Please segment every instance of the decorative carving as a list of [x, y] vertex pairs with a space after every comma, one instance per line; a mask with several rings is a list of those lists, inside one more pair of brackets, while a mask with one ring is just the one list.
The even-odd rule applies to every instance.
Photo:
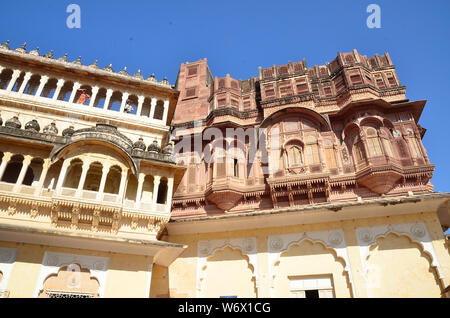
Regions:
[[66, 52], [65, 55], [59, 58], [58, 61], [64, 62], [68, 62], [68, 55]]
[[16, 48], [15, 51], [21, 53], [27, 53], [26, 50], [26, 42], [24, 42], [24, 44], [20, 47]]
[[145, 142], [144, 144], [143, 138], [138, 138], [140, 139], [133, 144], [133, 149], [144, 151], [145, 151], [146, 147]]
[[39, 47], [36, 48], [36, 49], [29, 52], [30, 55], [39, 56], [40, 56], [39, 51]]
[[81, 56], [79, 56], [78, 59], [74, 60], [72, 63], [72, 64], [81, 65], [82, 65], [81, 58]]
[[369, 229], [364, 229], [359, 233], [359, 237], [361, 241], [367, 243], [372, 242], [373, 238], [373, 235]]
[[74, 131], [74, 126], [70, 125], [72, 126], [70, 126], [62, 131], [62, 136], [65, 136], [70, 137], [74, 134], [75, 130]]
[[51, 59], [54, 59], [53, 53], [54, 51], [52, 50], [48, 53], [43, 55], [43, 57]]
[[10, 50], [9, 44], [10, 40], [8, 40], [5, 42], [0, 44], [0, 49], [9, 50]]
[[137, 73], [133, 75], [133, 77], [138, 79], [142, 80], [144, 79], [141, 73], [140, 68]]
[[150, 152], [155, 152], [159, 153], [160, 149], [159, 145], [158, 147], [158, 143], [155, 139], [152, 144], [149, 145], [147, 150]]
[[413, 225], [412, 224], [410, 231], [413, 237], [419, 239], [423, 238], [426, 234], [427, 233], [426, 229], [424, 225], [420, 223], [418, 223]]
[[343, 239], [342, 235], [340, 232], [334, 231], [329, 235], [328, 241], [330, 245], [334, 247], [338, 246], [342, 243]]
[[199, 245], [199, 252], [201, 256], [206, 256], [210, 254], [211, 250], [211, 246], [209, 242], [205, 241], [206, 242], [200, 242]]
[[278, 237], [272, 237], [271, 240], [270, 244], [271, 248], [275, 251], [281, 251], [281, 248], [282, 250], [284, 244], [282, 238]]

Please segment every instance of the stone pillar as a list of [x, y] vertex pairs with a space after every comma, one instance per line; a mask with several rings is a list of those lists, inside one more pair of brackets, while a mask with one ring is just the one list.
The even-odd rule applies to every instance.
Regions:
[[35, 196], [39, 196], [42, 190], [45, 179], [47, 175], [50, 164], [50, 159], [48, 158], [44, 160], [43, 166], [42, 170], [38, 184], [36, 190], [34, 194]]
[[32, 75], [32, 73], [30, 72], [26, 72], [25, 77], [24, 75], [24, 79], [18, 92], [20, 94], [22, 94], [23, 93], [28, 82]]
[[99, 189], [97, 196], [97, 200], [102, 200], [105, 186], [106, 182], [106, 179], [110, 169], [110, 165], [105, 165], [102, 170], [102, 176], [100, 184]]
[[157, 202], [158, 192], [159, 188], [160, 180], [161, 177], [156, 175], [155, 177], [154, 175], [154, 183], [153, 194], [152, 210], [155, 211], [156, 211], [156, 206]]
[[6, 89], [6, 91], [11, 91], [14, 86], [16, 82], [18, 77], [20, 76], [21, 70], [14, 70], [12, 76], [12, 77]]
[[69, 100], [68, 103], [73, 103], [77, 92], [81, 85], [79, 82], [75, 82], [73, 86], [72, 92]]
[[66, 160], [65, 160], [61, 168], [57, 183], [56, 188], [56, 194], [61, 194], [63, 184], [67, 171], [67, 170], [70, 165], [70, 161]]
[[141, 115], [142, 108], [145, 97], [143, 96], [139, 96], [138, 99], [138, 105], [136, 115], [139, 116]]
[[76, 193], [76, 197], [80, 197], [82, 193], [83, 188], [87, 174], [88, 171], [90, 166], [90, 162], [83, 162], [82, 168], [82, 172], [77, 189]]
[[2, 161], [0, 165], [0, 181], [2, 178], [7, 165], [11, 158], [13, 154], [9, 152], [4, 152], [2, 159]]
[[61, 79], [59, 79], [57, 83], [57, 88], [55, 90], [54, 94], [52, 98], [52, 100], [57, 100], [60, 93], [61, 89], [63, 86], [65, 82], [65, 80]]
[[139, 207], [142, 195], [142, 191], [144, 179], [145, 179], [145, 174], [141, 173], [139, 175], [138, 182], [138, 186], [136, 194], [135, 207], [137, 208]]
[[157, 99], [155, 98], [151, 98], [151, 107], [149, 116], [152, 120], [153, 119], [156, 105], [157, 103]]
[[128, 100], [129, 95], [130, 94], [126, 92], [122, 94], [122, 100], [119, 112], [122, 113], [124, 112], [125, 105], [127, 100]]
[[35, 95], [36, 97], [40, 97], [40, 96], [45, 85], [48, 82], [49, 78], [50, 77], [43, 75], [45, 76], [42, 76], [40, 80], [40, 84]]
[[162, 121], [163, 121], [164, 125], [167, 125], [167, 118], [169, 106], [169, 100], [165, 100], [164, 103], [164, 109]]
[[92, 88], [92, 94], [90, 99], [89, 108], [92, 109], [94, 105], [95, 101], [96, 98], [99, 90], [99, 87], [95, 86], [93, 87]]
[[170, 213], [171, 209], [172, 198], [173, 190], [173, 186], [174, 180], [173, 176], [168, 178], [167, 187], [167, 191], [166, 208], [166, 212], [169, 213]]
[[17, 192], [22, 184], [28, 168], [31, 162], [32, 158], [32, 156], [26, 155], [28, 156], [24, 156], [24, 159], [22, 163], [22, 167], [19, 175], [13, 190], [13, 192]]
[[122, 171], [121, 175], [121, 179], [119, 188], [118, 199], [117, 201], [120, 202], [122, 201], [125, 191], [127, 180], [128, 174], [128, 170], [124, 170], [126, 171]]
[[109, 105], [110, 99], [113, 93], [113, 90], [111, 89], [107, 89], [106, 96], [103, 109], [106, 110], [107, 110]]

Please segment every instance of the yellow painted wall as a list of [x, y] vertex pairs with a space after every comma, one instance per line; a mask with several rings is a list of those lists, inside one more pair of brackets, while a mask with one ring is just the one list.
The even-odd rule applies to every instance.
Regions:
[[224, 249], [218, 250], [211, 256], [207, 258], [206, 264], [202, 271], [203, 279], [200, 285], [199, 297], [212, 297], [216, 298], [222, 296], [238, 296], [238, 298], [255, 298], [257, 295], [255, 281], [253, 277], [254, 269], [249, 263], [248, 257], [242, 254], [241, 250], [225, 247]]
[[[280, 297], [287, 297], [287, 277], [291, 275], [325, 275], [332, 274], [336, 297], [369, 297], [368, 291], [355, 230], [360, 227], [419, 222], [425, 223], [432, 238], [435, 251], [441, 265], [441, 270], [446, 280], [446, 284], [450, 284], [450, 254], [445, 244], [444, 237], [435, 212], [423, 212], [425, 213], [399, 215], [366, 219], [348, 220], [335, 222], [299, 225], [271, 228], [211, 233], [206, 233], [179, 235], [169, 235], [163, 239], [170, 242], [187, 244], [188, 248], [168, 267], [170, 297], [196, 297], [197, 267], [197, 245], [198, 241], [253, 237], [257, 237], [258, 251], [259, 297], [270, 297], [271, 280], [268, 268], [269, 261], [267, 243], [267, 236], [340, 229], [344, 231], [349, 261], [348, 265], [352, 275], [352, 285], [347, 284], [347, 279], [343, 273], [343, 264], [337, 261], [329, 250], [319, 246], [299, 246], [288, 253], [293, 253], [290, 257], [283, 256], [277, 268], [277, 276], [275, 280], [275, 296]], [[426, 269], [417, 251], [411, 249], [404, 258], [400, 257], [395, 260], [385, 257], [384, 264], [386, 269], [394, 267], [399, 269], [408, 268], [412, 262], [417, 265], [416, 275], [429, 275], [429, 269]], [[220, 277], [228, 264], [225, 260], [209, 267], [201, 288], [211, 280], [211, 284], [219, 284], [216, 277]], [[239, 270], [236, 264], [235, 274], [226, 274], [232, 276], [234, 282], [243, 282], [248, 281], [248, 273], [244, 270]], [[433, 297], [440, 297], [438, 282], [427, 286], [427, 294]], [[388, 292], [381, 292], [372, 296], [392, 297], [392, 289]], [[202, 296], [217, 297], [218, 293], [214, 291], [209, 294], [202, 291]], [[415, 289], [421, 289], [422, 284], [420, 279], [415, 285]], [[400, 296], [414, 297], [417, 293], [411, 292]], [[399, 251], [403, 249], [403, 243], [397, 241], [398, 247]], [[351, 295], [353, 289], [356, 295]]]
[[274, 268], [275, 269], [274, 276], [274, 297], [290, 297], [289, 277], [294, 276], [327, 275], [331, 274], [336, 297], [343, 297], [347, 298], [351, 296], [351, 288], [347, 279], [347, 275], [344, 271], [345, 261], [337, 257], [334, 251], [326, 248], [323, 244], [304, 240], [300, 244], [294, 243], [285, 252], [281, 253], [280, 259]]
[[86, 250], [63, 248], [29, 244], [5, 242], [0, 241], [0, 247], [18, 248], [17, 256], [8, 283], [7, 288], [10, 292], [10, 297], [27, 298], [32, 297], [35, 290], [42, 262], [46, 251], [90, 256], [105, 257], [109, 258], [109, 263], [108, 272], [106, 278], [105, 297], [149, 297], [146, 293], [148, 278], [148, 268], [152, 261], [152, 257], [92, 251]]

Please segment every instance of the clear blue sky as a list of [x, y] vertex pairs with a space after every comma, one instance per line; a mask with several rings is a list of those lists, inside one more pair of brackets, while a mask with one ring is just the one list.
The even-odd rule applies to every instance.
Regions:
[[[280, 65], [306, 58], [308, 65], [322, 64], [335, 58], [338, 51], [348, 52], [355, 48], [363, 55], [382, 54], [387, 51], [395, 64], [401, 83], [407, 86], [407, 97], [411, 100], [428, 99], [420, 124], [428, 130], [423, 140], [432, 162], [436, 164], [436, 170], [432, 182], [435, 186], [435, 191], [450, 192], [450, 135], [449, 131], [450, 115], [449, 55], [450, 45], [450, 1], [358, 1], [354, 0], [338, 1], [315, 0], [311, 1], [266, 1], [262, 0], [218, 1], [161, 1], [149, 0], [143, 1], [43, 0], [38, 1], [16, 0], [0, 2], [0, 41], [11, 40], [11, 47], [16, 48], [26, 41], [29, 50], [39, 46], [41, 55], [53, 49], [57, 58], [68, 52], [70, 62], [81, 56], [84, 64], [89, 64], [98, 58], [101, 68], [112, 63], [116, 72], [126, 66], [132, 75], [140, 68], [145, 78], [154, 72], [159, 81], [165, 76], [174, 84], [180, 63], [187, 61], [193, 61], [206, 57], [214, 76], [223, 76], [228, 73], [234, 78], [241, 79], [257, 76], [258, 66], [266, 67], [275, 64]], [[66, 8], [71, 2], [81, 6], [81, 29], [69, 29], [66, 25]], [[366, 25], [366, 8], [371, 2], [381, 6], [381, 29], [369, 29]]]

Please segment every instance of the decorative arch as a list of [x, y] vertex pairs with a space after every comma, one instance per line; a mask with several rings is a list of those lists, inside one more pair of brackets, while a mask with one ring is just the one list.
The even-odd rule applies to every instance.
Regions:
[[43, 261], [39, 275], [33, 297], [37, 298], [44, 288], [44, 283], [47, 278], [52, 275], [57, 275], [61, 267], [77, 264], [82, 268], [88, 269], [90, 272], [90, 276], [98, 281], [99, 285], [98, 293], [98, 297], [104, 297], [106, 282], [106, 277], [109, 265], [109, 258], [83, 255], [49, 252], [45, 252]]
[[204, 269], [206, 269], [207, 263], [207, 258], [215, 253], [216, 250], [222, 250], [227, 247], [234, 249], [240, 250], [242, 254], [248, 257], [248, 264], [253, 267], [253, 277], [255, 282], [256, 292], [257, 296], [259, 293], [259, 286], [257, 248], [257, 241], [256, 237], [249, 237], [245, 238], [226, 239], [207, 241], [199, 241], [197, 245], [197, 277], [196, 296], [199, 297], [201, 289], [201, 283], [204, 278]]
[[268, 236], [269, 262], [269, 273], [271, 281], [270, 295], [274, 298], [274, 284], [276, 273], [275, 268], [280, 261], [281, 254], [289, 249], [293, 244], [300, 244], [305, 240], [314, 244], [319, 243], [332, 253], [336, 260], [341, 260], [346, 275], [350, 286], [351, 295], [356, 296], [354, 286], [346, 245], [344, 233], [340, 228], [336, 230], [312, 232], [294, 233], [291, 234]]
[[412, 244], [417, 244], [420, 251], [429, 257], [430, 269], [435, 269], [437, 277], [440, 281], [442, 286], [445, 286], [445, 281], [439, 261], [435, 252], [429, 232], [425, 223], [421, 222], [417, 222], [415, 223], [389, 224], [371, 227], [366, 227], [356, 228], [356, 234], [360, 251], [360, 255], [363, 269], [363, 275], [366, 280], [366, 286], [367, 292], [370, 298], [370, 292], [368, 276], [369, 266], [367, 262], [372, 248], [377, 244], [377, 239], [385, 238], [390, 234], [394, 234], [398, 236], [403, 236], [408, 238]]
[[304, 114], [311, 119], [317, 123], [321, 131], [331, 131], [331, 125], [328, 117], [319, 113], [312, 109], [304, 107], [286, 107], [271, 114], [263, 120], [259, 126], [259, 128], [266, 128], [272, 124], [273, 124], [276, 119], [281, 117], [285, 115], [291, 115], [296, 113], [300, 114]]

